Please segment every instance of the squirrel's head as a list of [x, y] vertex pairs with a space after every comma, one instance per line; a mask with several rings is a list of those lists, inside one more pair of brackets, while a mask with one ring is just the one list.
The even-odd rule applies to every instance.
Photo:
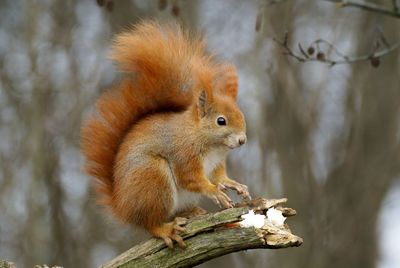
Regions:
[[246, 141], [246, 125], [243, 113], [240, 110], [236, 102], [237, 94], [237, 80], [236, 69], [231, 65], [224, 66], [222, 75], [218, 81], [214, 83], [212, 89], [206, 90], [200, 90], [197, 101], [197, 114], [202, 131], [206, 131], [207, 143], [211, 145], [221, 146], [225, 146], [232, 149], [243, 145]]

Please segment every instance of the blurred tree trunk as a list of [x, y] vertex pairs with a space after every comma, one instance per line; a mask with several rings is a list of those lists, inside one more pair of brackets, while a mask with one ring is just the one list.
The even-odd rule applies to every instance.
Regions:
[[[375, 267], [378, 255], [377, 221], [383, 200], [392, 182], [400, 172], [400, 149], [398, 139], [398, 124], [400, 120], [400, 92], [399, 88], [400, 79], [397, 73], [392, 71], [399, 69], [399, 62], [397, 56], [389, 56], [381, 59], [382, 65], [376, 69], [367, 63], [354, 65], [348, 88], [346, 119], [347, 130], [342, 140], [335, 144], [341, 151], [345, 150], [344, 158], [336, 157], [340, 162], [329, 175], [324, 188], [325, 202], [321, 204], [321, 209], [327, 212], [326, 219], [327, 223], [326, 230], [330, 235], [327, 239], [327, 256], [321, 264], [325, 267]], [[355, 40], [360, 40], [356, 54], [360, 54], [371, 48], [372, 35], [365, 35], [365, 29], [375, 29], [378, 15], [367, 13], [363, 13], [361, 26]], [[389, 20], [381, 20], [383, 28], [392, 41], [400, 39], [398, 28]]]
[[[27, 239], [21, 245], [25, 250], [27, 263], [31, 264], [40, 263], [44, 261], [51, 263], [60, 263], [64, 260], [71, 260], [70, 252], [66, 237], [67, 233], [64, 229], [67, 224], [62, 205], [64, 198], [60, 180], [59, 152], [56, 144], [55, 135], [51, 128], [53, 124], [56, 105], [55, 94], [50, 81], [38, 67], [38, 52], [35, 44], [39, 27], [40, 6], [31, 3], [25, 6], [26, 24], [30, 26], [30, 30], [25, 32], [29, 55], [32, 66], [32, 72], [36, 74], [33, 81], [32, 97], [29, 102], [18, 108], [24, 110], [25, 123], [23, 127], [27, 130], [28, 147], [27, 153], [31, 161], [27, 164], [32, 167], [30, 185], [27, 200], [29, 228], [24, 229], [24, 235]], [[57, 4], [58, 10], [64, 10], [58, 19], [63, 21], [61, 15], [69, 14]], [[72, 11], [73, 3], [64, 9]], [[65, 3], [58, 0], [58, 4]], [[63, 39], [56, 39], [62, 42]], [[69, 21], [70, 17], [64, 21]], [[38, 242], [43, 240], [47, 242]], [[65, 265], [69, 264], [65, 261]]]
[[[299, 216], [292, 228], [304, 236], [305, 243], [301, 249], [288, 252], [277, 252], [277, 267], [375, 267], [378, 253], [376, 230], [377, 220], [383, 199], [391, 183], [400, 172], [398, 163], [400, 155], [397, 130], [400, 119], [399, 91], [400, 77], [392, 70], [398, 70], [398, 58], [389, 56], [381, 60], [381, 66], [376, 69], [366, 62], [353, 65], [347, 89], [346, 123], [340, 139], [334, 142], [329, 150], [336, 162], [325, 180], [315, 178], [311, 169], [312, 157], [310, 144], [318, 115], [317, 106], [308, 106], [301, 89], [303, 80], [293, 68], [296, 64], [300, 70], [302, 64], [286, 58], [276, 51], [276, 69], [278, 73], [274, 74], [272, 86], [274, 100], [266, 108], [268, 131], [268, 141], [266, 146], [271, 150], [277, 150], [284, 191], [293, 207], [298, 208]], [[370, 49], [374, 38], [372, 34], [365, 36], [366, 31], [372, 33], [377, 21], [381, 23], [383, 29], [387, 30], [386, 35], [395, 41], [400, 38], [395, 26], [389, 21], [370, 13], [362, 13], [360, 17], [362, 27], [356, 34], [355, 40], [359, 41], [355, 54], [363, 54]], [[286, 16], [278, 20], [270, 19], [275, 33], [282, 33], [291, 28], [289, 23], [281, 23], [297, 16], [291, 5], [286, 4]], [[288, 66], [287, 61], [295, 63]], [[302, 11], [296, 10], [297, 15]]]

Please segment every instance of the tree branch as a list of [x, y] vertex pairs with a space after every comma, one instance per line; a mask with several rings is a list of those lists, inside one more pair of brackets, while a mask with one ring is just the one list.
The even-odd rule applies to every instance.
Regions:
[[400, 13], [398, 10], [398, 8], [396, 0], [392, 0], [393, 8], [394, 9], [391, 9], [372, 3], [364, 1], [358, 0], [325, 0], [325, 1], [337, 3], [339, 7], [344, 7], [348, 6], [350, 7], [354, 7], [381, 14], [397, 18], [400, 18]]
[[213, 213], [191, 219], [185, 227], [187, 231], [182, 234], [187, 245], [186, 250], [176, 247], [172, 250], [166, 247], [165, 243], [159, 239], [151, 239], [130, 249], [113, 260], [103, 266], [103, 268], [128, 267], [156, 267], [162, 265], [162, 267], [191, 267], [217, 257], [234, 252], [248, 249], [263, 248], [268, 248], [272, 249], [299, 246], [302, 244], [302, 238], [292, 234], [286, 223], [283, 227], [278, 227], [266, 220], [263, 228], [245, 228], [240, 226], [241, 216], [247, 213], [251, 209], [260, 214], [264, 214], [269, 208], [274, 207], [282, 212], [284, 216], [292, 216], [296, 214], [296, 211], [290, 208], [284, 208], [279, 206], [287, 201], [286, 199], [277, 199], [269, 200], [258, 198], [245, 203], [239, 204], [234, 208]]

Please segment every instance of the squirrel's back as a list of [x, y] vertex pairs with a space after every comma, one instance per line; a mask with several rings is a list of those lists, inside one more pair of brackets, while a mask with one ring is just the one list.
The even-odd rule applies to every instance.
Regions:
[[166, 111], [184, 111], [193, 103], [194, 91], [197, 80], [212, 79], [213, 69], [208, 56], [204, 54], [204, 45], [201, 38], [190, 38], [178, 25], [171, 25], [164, 27], [152, 22], [138, 24], [131, 30], [117, 36], [113, 46], [112, 58], [116, 61], [121, 71], [127, 74], [117, 86], [101, 95], [96, 105], [96, 113], [86, 120], [81, 131], [81, 149], [86, 158], [85, 168], [88, 173], [96, 178], [96, 188], [99, 195], [99, 201], [106, 205], [112, 205], [115, 158], [122, 142], [132, 126], [139, 120], [149, 114]]

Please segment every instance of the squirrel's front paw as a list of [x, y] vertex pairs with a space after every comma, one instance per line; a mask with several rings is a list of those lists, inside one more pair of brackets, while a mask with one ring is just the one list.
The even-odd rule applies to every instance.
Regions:
[[222, 182], [222, 183], [225, 187], [236, 191], [242, 198], [246, 200], [250, 200], [251, 198], [250, 194], [249, 193], [247, 185], [241, 184], [233, 180], [229, 179]]
[[225, 190], [226, 188], [224, 185], [220, 184], [218, 184], [215, 192], [210, 194], [209, 195], [210, 198], [217, 204], [221, 207], [226, 208], [231, 208], [233, 207], [233, 203], [232, 200], [221, 190]]

